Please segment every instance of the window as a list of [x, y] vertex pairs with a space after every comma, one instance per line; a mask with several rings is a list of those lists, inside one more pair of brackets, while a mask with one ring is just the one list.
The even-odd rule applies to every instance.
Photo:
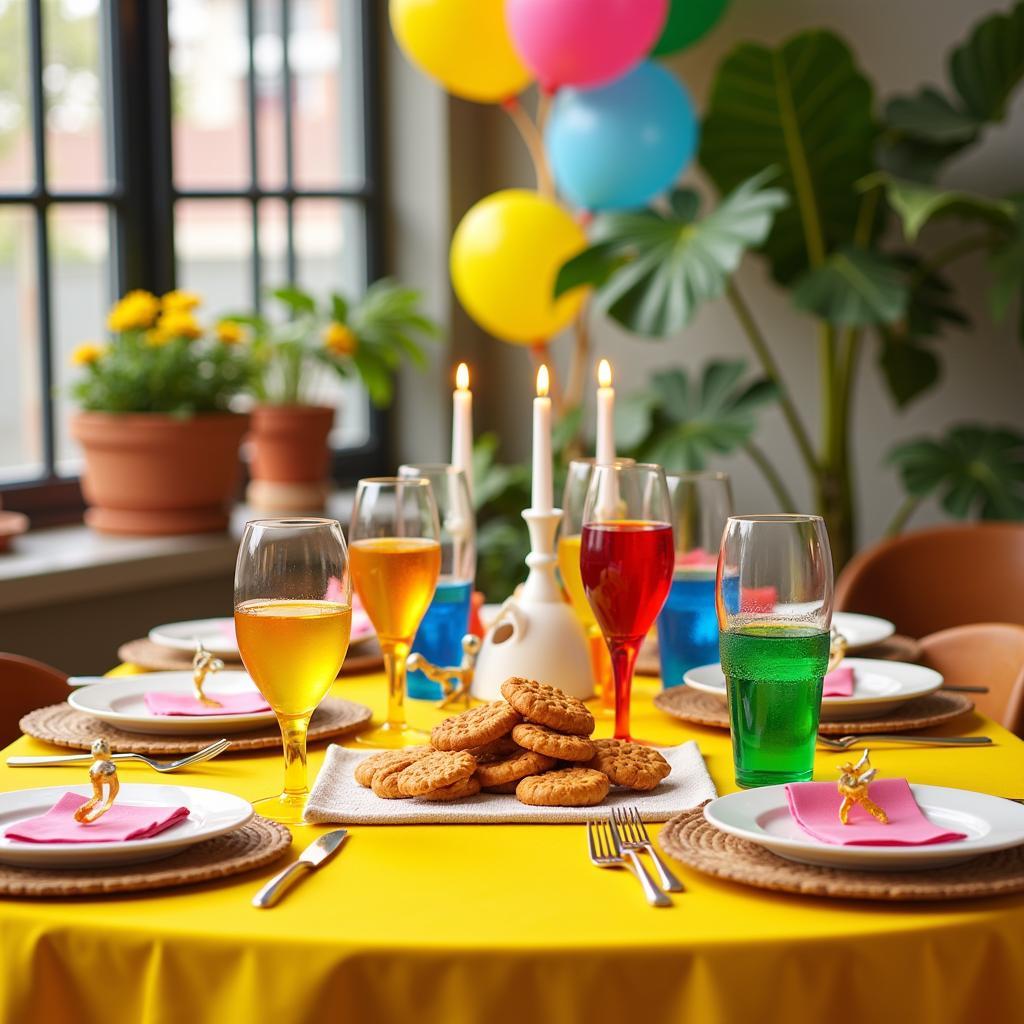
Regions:
[[[6, 506], [36, 513], [37, 521], [59, 503], [77, 503], [77, 453], [69, 435], [68, 356], [76, 344], [100, 332], [109, 301], [133, 286], [163, 291], [175, 286], [201, 291], [210, 315], [264, 304], [267, 287], [292, 282], [321, 293], [333, 288], [356, 292], [379, 273], [380, 201], [375, 133], [377, 4], [372, 0], [0, 0], [0, 349], [0, 488]], [[339, 402], [336, 469], [341, 479], [378, 469], [386, 449], [383, 423], [357, 388], [331, 382], [326, 399]]]

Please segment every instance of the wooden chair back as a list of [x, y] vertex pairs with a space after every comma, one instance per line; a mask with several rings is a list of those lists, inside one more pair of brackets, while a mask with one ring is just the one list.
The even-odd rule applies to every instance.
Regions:
[[921, 639], [922, 663], [942, 673], [948, 685], [982, 685], [990, 688], [988, 694], [969, 694], [979, 711], [994, 719], [1019, 736], [1024, 737], [1024, 626], [1008, 623], [981, 623], [953, 627], [930, 635]]
[[941, 527], [918, 531], [887, 540], [858, 554], [840, 574], [836, 587], [835, 609], [881, 616], [895, 623], [897, 632], [917, 639], [954, 626], [979, 622], [1013, 622], [1024, 625], [1024, 523], [987, 523]]
[[66, 700], [68, 694], [67, 675], [57, 669], [29, 658], [12, 654], [0, 653], [0, 745], [6, 746], [20, 736], [19, 721], [28, 712], [40, 707]]

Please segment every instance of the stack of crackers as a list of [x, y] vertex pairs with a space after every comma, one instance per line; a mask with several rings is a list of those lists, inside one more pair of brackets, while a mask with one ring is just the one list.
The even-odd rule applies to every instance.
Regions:
[[640, 791], [654, 789], [672, 770], [661, 753], [641, 745], [613, 739], [591, 740], [595, 724], [592, 713], [581, 701], [552, 686], [513, 676], [501, 685], [502, 700], [479, 706], [444, 721], [432, 730], [430, 745], [383, 752], [364, 759], [355, 770], [355, 780], [383, 799], [416, 798], [433, 801], [459, 800], [483, 792], [514, 794], [521, 803], [537, 806], [591, 806], [603, 802], [613, 784]]

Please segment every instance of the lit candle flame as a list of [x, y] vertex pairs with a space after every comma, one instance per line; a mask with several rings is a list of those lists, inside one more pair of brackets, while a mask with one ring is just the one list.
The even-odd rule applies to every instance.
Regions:
[[600, 387], [605, 388], [611, 387], [612, 383], [612, 373], [610, 365], [607, 359], [601, 359], [598, 368], [598, 382]]
[[538, 368], [536, 383], [536, 393], [538, 397], [544, 397], [548, 395], [549, 389], [549, 372], [547, 366], [543, 364]]
[[457, 368], [455, 380], [457, 390], [461, 391], [465, 391], [469, 389], [469, 371], [466, 362], [461, 362]]

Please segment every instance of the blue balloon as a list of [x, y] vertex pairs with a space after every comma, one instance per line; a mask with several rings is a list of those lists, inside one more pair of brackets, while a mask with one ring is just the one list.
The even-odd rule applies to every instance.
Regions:
[[593, 89], [561, 88], [555, 96], [545, 134], [545, 142], [555, 181], [561, 193], [575, 205], [591, 211], [640, 208], [671, 186], [696, 151], [700, 129], [689, 94], [672, 74], [654, 62], [643, 62], [633, 71], [609, 84]]

